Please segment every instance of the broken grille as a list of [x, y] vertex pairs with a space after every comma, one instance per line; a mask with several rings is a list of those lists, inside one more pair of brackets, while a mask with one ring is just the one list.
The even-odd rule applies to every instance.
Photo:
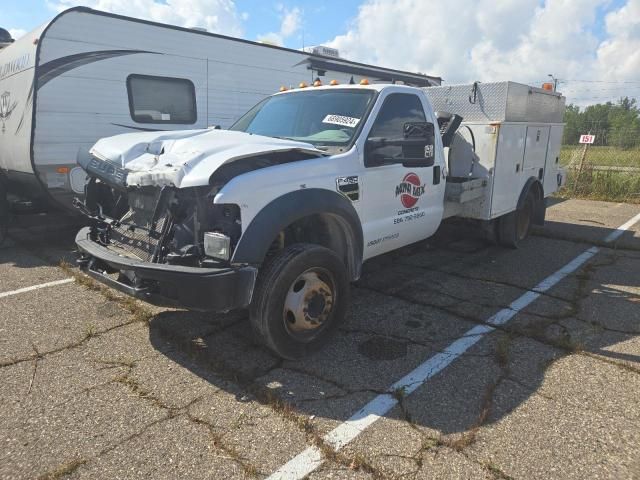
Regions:
[[150, 195], [131, 195], [129, 199], [131, 208], [120, 220], [119, 225], [112, 228], [110, 235], [111, 247], [128, 256], [132, 256], [146, 262], [152, 261], [169, 217], [167, 210], [163, 209], [154, 220], [154, 212], [160, 196], [155, 193]]

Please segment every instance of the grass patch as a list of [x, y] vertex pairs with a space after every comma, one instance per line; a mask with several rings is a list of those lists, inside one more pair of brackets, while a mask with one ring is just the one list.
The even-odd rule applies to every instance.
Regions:
[[556, 194], [562, 198], [583, 198], [587, 199], [631, 203], [640, 203], [640, 173], [636, 173], [613, 171], [597, 171], [586, 165], [580, 174], [572, 168], [567, 171], [568, 176], [566, 186]]
[[[590, 146], [587, 150], [585, 160], [589, 164], [601, 166], [611, 166], [640, 167], [640, 148], [623, 149], [615, 147], [601, 146]], [[572, 162], [579, 163], [584, 147], [581, 145], [577, 146], [573, 145], [566, 145], [561, 147], [560, 160], [561, 165], [565, 166]]]

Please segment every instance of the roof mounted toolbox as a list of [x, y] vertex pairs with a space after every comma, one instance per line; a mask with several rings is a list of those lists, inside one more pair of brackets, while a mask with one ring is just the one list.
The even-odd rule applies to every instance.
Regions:
[[507, 82], [484, 83], [476, 82], [471, 84], [425, 87], [424, 89], [432, 104], [434, 111], [445, 111], [455, 113], [463, 117], [464, 122], [469, 123], [503, 122], [554, 123], [562, 123], [565, 109], [565, 98], [559, 93], [514, 82]]

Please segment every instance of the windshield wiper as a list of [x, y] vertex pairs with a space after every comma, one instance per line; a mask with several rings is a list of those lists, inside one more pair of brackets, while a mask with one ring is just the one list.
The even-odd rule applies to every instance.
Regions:
[[297, 141], [293, 138], [284, 136], [280, 136], [270, 135], [270, 137], [279, 139], [283, 139]]

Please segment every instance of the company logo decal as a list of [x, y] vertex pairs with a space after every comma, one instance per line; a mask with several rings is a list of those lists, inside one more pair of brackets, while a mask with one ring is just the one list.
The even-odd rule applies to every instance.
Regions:
[[6, 128], [6, 122], [11, 116], [17, 105], [17, 101], [11, 102], [11, 96], [10, 92], [4, 92], [0, 97], [0, 121], [2, 124], [1, 131], [4, 135]]
[[417, 202], [420, 196], [424, 195], [425, 189], [425, 184], [421, 184], [420, 179], [417, 174], [413, 172], [406, 174], [401, 183], [396, 186], [395, 193], [396, 197], [400, 196], [400, 201], [405, 208], [412, 208]]
[[14, 74], [18, 73], [30, 67], [31, 65], [31, 55], [27, 53], [23, 55], [10, 61], [0, 65], [0, 81], [7, 77]]

